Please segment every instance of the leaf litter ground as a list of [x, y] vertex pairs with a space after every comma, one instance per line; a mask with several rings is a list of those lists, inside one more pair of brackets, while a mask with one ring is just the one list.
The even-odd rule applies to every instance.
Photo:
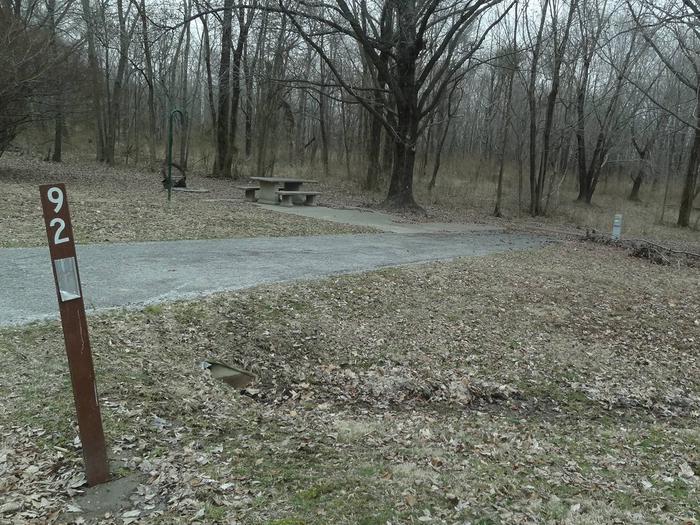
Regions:
[[[566, 243], [545, 249], [267, 287], [89, 318], [100, 394], [115, 476], [136, 487], [127, 502], [96, 519], [75, 497], [86, 491], [60, 329], [56, 322], [0, 331], [0, 523], [265, 523], [281, 525], [309, 523], [694, 523], [700, 520], [700, 295], [698, 270], [661, 267], [630, 258], [610, 247]], [[198, 365], [207, 358], [241, 366], [260, 376], [256, 384], [241, 393], [214, 379]]]
[[46, 243], [38, 191], [38, 185], [54, 182], [66, 182], [77, 242], [85, 243], [222, 238], [236, 237], [311, 235], [374, 232], [372, 228], [352, 226], [268, 211], [244, 201], [242, 190], [236, 190], [234, 181], [196, 177], [187, 178], [190, 185], [210, 189], [210, 193], [188, 193], [172, 192], [172, 202], [168, 205], [159, 174], [143, 172], [128, 168], [109, 168], [93, 162], [48, 163], [17, 155], [5, 154], [0, 161], [0, 189], [3, 204], [1, 213], [3, 229], [0, 247], [40, 246]]

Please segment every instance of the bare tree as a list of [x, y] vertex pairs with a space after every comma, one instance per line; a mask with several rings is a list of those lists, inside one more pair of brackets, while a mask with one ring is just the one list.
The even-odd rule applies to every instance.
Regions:
[[[690, 107], [691, 115], [686, 117], [652, 97], [653, 102], [675, 118], [688, 126], [692, 133], [691, 145], [687, 161], [677, 223], [680, 227], [689, 227], [694, 200], [697, 196], [697, 181], [700, 164], [700, 112], [696, 110], [700, 105], [700, 70], [697, 64], [697, 57], [700, 52], [700, 40], [696, 25], [700, 20], [700, 3], [696, 0], [683, 0], [681, 5], [675, 4], [659, 5], [646, 1], [639, 8], [628, 0], [626, 6], [640, 29], [645, 40], [655, 52], [663, 63], [676, 78], [693, 95], [693, 103]], [[670, 47], [663, 41], [669, 37], [673, 39], [675, 46]]]
[[[486, 19], [491, 10], [505, 0], [459, 0], [448, 3], [440, 0], [430, 0], [420, 3], [415, 0], [388, 0], [379, 4], [373, 12], [364, 1], [335, 0], [336, 2], [322, 4], [322, 14], [301, 2], [280, 5], [299, 33], [319, 54], [339, 84], [381, 122], [393, 141], [393, 166], [385, 206], [420, 210], [413, 197], [413, 178], [417, 141], [424, 128], [424, 119], [440, 102], [454, 82], [464, 73], [464, 65], [477, 52], [489, 32], [505, 15], [514, 3], [508, 3], [506, 9]], [[384, 80], [392, 99], [392, 107], [388, 109], [395, 118], [393, 122], [376, 107], [376, 99], [368, 96], [359, 88], [348, 83], [341, 74], [318, 39], [314, 37], [313, 23], [356, 41], [366, 56]], [[388, 51], [390, 57], [388, 61], [381, 54]]]

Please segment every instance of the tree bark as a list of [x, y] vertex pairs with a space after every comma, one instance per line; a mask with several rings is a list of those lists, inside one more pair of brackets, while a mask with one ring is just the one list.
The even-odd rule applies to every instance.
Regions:
[[[188, 110], [189, 86], [190, 48], [191, 35], [190, 22], [186, 20], [184, 28], [185, 32], [184, 53], [181, 71], [181, 85], [180, 108], [184, 113], [184, 120], [181, 124], [180, 145], [180, 167], [185, 171], [187, 170], [189, 153], [189, 144], [190, 132], [192, 124], [192, 118], [193, 111]], [[189, 0], [184, 0], [183, 5], [186, 19], [190, 18], [192, 2]]]
[[[574, 14], [576, 8], [577, 0], [572, 0], [569, 7], [569, 11], [564, 32], [559, 45], [555, 48], [554, 65], [552, 75], [552, 85], [547, 100], [545, 123], [543, 130], [541, 159], [539, 166], [539, 172], [535, 189], [535, 198], [534, 209], [535, 215], [541, 215], [545, 212], [542, 206], [542, 199], [546, 182], [546, 177], [549, 164], [550, 151], [551, 147], [551, 136], [558, 94], [560, 86], [560, 73], [565, 51], [569, 42], [569, 36]], [[556, 34], [557, 32], [556, 22], [552, 30]]]
[[399, 112], [398, 127], [397, 131], [402, 140], [394, 140], [394, 151], [393, 164], [389, 189], [384, 205], [390, 208], [420, 209], [413, 197], [413, 174], [415, 162], [415, 146], [410, 139], [415, 136], [416, 123], [407, 110], [405, 114]]
[[538, 65], [540, 57], [545, 23], [549, 0], [545, 0], [542, 9], [538, 31], [534, 48], [528, 88], [529, 124], [529, 169], [530, 191], [530, 212], [532, 216], [537, 215], [538, 211], [537, 178], [537, 138], [538, 134], [537, 125], [537, 108], [536, 83], [538, 72]]
[[104, 127], [102, 108], [103, 94], [100, 73], [95, 44], [94, 22], [89, 0], [81, 0], [82, 8], [82, 13], [86, 26], [86, 35], [88, 54], [88, 65], [90, 80], [90, 84], [92, 91], [92, 103], [93, 117], [95, 124], [95, 152], [96, 160], [100, 162], [105, 161], [105, 152], [103, 131]]
[[233, 57], [231, 77], [232, 86], [231, 93], [230, 113], [229, 136], [229, 144], [226, 169], [227, 173], [231, 173], [233, 167], [233, 171], [234, 178], [238, 178], [239, 174], [237, 166], [233, 166], [233, 158], [237, 156], [236, 140], [237, 136], [240, 100], [242, 88], [241, 81], [243, 54], [247, 39], [253, 13], [249, 12], [247, 20], [245, 11], [242, 7], [238, 12], [239, 26], [239, 32], [236, 46], [233, 53]]
[[[53, 96], [54, 106], [54, 137], [53, 154], [51, 160], [54, 162], [61, 162], [62, 158], [62, 142], [64, 121], [63, 94], [63, 83], [59, 72], [55, 81], [56, 91]], [[50, 0], [46, 2], [50, 29], [50, 46], [53, 64], [56, 65], [59, 59], [59, 51], [57, 47], [56, 36], [55, 0]]]
[[[677, 222], [678, 226], [683, 227], [689, 227], [693, 204], [696, 194], [695, 187], [696, 189], [698, 167], [700, 163], [700, 114], [696, 118], [696, 125], [693, 134], [693, 141], [688, 161], [680, 204], [679, 214]], [[697, 92], [697, 102], [700, 103], [700, 89]]]
[[119, 58], [117, 64], [117, 72], [113, 84], [111, 100], [109, 106], [109, 115], [107, 131], [106, 144], [105, 161], [110, 165], [114, 165], [116, 159], [115, 156], [116, 144], [118, 140], [119, 130], [119, 121], [121, 117], [121, 108], [123, 84], [128, 58], [128, 52], [131, 36], [127, 30], [126, 19], [126, 14], [124, 10], [122, 0], [117, 0], [117, 10], [119, 22]]
[[142, 40], [144, 52], [144, 58], [146, 69], [146, 81], [148, 92], [148, 130], [149, 162], [150, 169], [155, 170], [157, 165], [156, 156], [156, 125], [155, 92], [153, 67], [150, 40], [149, 42], [148, 21], [146, 10], [145, 0], [141, 0], [139, 11], [141, 20]]
[[222, 27], [222, 34], [220, 64], [218, 78], [218, 106], [216, 126], [216, 154], [213, 175], [217, 177], [230, 177], [229, 149], [230, 145], [229, 139], [230, 95], [230, 70], [232, 35], [232, 20], [233, 0], [225, 0]]
[[[370, 115], [370, 131], [368, 143], [368, 162], [365, 183], [365, 189], [372, 191], [378, 188], [380, 168], [380, 156], [382, 125], [378, 117], [374, 115]], [[381, 102], [378, 102], [378, 107], [381, 107]], [[377, 96], [375, 92], [375, 101]]]
[[430, 192], [435, 188], [437, 177], [441, 164], [442, 153], [449, 129], [452, 116], [450, 105], [451, 104], [448, 97], [447, 106], [447, 110], [446, 121], [443, 123], [440, 136], [436, 147], [435, 156], [433, 167], [430, 180], [428, 184], [428, 191]]
[[208, 19], [205, 15], [201, 20], [202, 24], [202, 45], [204, 49], [204, 58], [207, 83], [207, 99], [210, 113], [214, 139], [216, 142], [217, 134], [216, 130], [217, 122], [217, 115], [216, 104], [214, 98], [213, 78], [211, 60], [211, 49], [209, 33]]
[[329, 151], [328, 122], [328, 103], [325, 84], [326, 80], [325, 65], [322, 59], [320, 62], [320, 82], [321, 86], [319, 90], [319, 127], [322, 167], [324, 176], [327, 178], [329, 174]]
[[396, 18], [397, 25], [395, 59], [396, 97], [396, 111], [397, 117], [396, 132], [394, 136], [394, 146], [393, 165], [387, 197], [384, 203], [387, 207], [414, 210], [421, 210], [413, 197], [413, 179], [420, 112], [418, 104], [418, 93], [419, 87], [416, 80], [417, 59], [423, 44], [417, 40], [415, 13], [415, 0], [406, 0], [400, 3]]
[[[504, 171], [506, 150], [511, 123], [512, 107], [512, 96], [515, 72], [516, 68], [512, 67], [508, 77], [508, 82], [506, 94], [506, 101], [504, 111], [505, 113], [503, 123], [502, 138], [499, 150], [499, 167], [497, 183], [496, 200], [493, 215], [496, 217], [502, 217], [502, 209], [501, 211], [502, 201], [503, 177]], [[517, 12], [516, 19], [517, 21]]]

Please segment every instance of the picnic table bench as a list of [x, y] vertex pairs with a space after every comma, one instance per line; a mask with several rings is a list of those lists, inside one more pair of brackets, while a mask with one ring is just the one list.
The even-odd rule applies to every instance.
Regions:
[[260, 186], [246, 185], [236, 186], [236, 188], [241, 189], [245, 191], [245, 197], [246, 201], [253, 202], [257, 201], [256, 193], [260, 188]]
[[280, 205], [290, 207], [294, 205], [293, 199], [299, 197], [304, 197], [303, 204], [309, 206], [316, 206], [316, 197], [322, 192], [314, 191], [296, 191], [278, 190], [276, 193], [280, 196], [281, 200]]
[[306, 204], [313, 205], [315, 202], [315, 198], [321, 193], [314, 191], [301, 191], [301, 185], [306, 184], [316, 183], [316, 180], [287, 177], [251, 177], [252, 180], [258, 183], [261, 187], [257, 191], [258, 202], [265, 204], [280, 204], [280, 198], [286, 205], [294, 204]]

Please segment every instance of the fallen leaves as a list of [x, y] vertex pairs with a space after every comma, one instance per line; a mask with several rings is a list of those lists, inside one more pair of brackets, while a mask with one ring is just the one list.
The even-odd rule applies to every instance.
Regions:
[[[698, 282], [697, 273], [655, 267], [604, 251], [564, 245], [541, 252], [513, 254], [268, 287], [163, 306], [159, 311], [109, 313], [89, 319], [103, 416], [118, 476], [139, 478], [124, 507], [99, 518], [103, 523], [256, 523], [287, 519], [310, 523], [356, 523], [360, 521], [448, 523], [483, 520], [517, 523], [543, 521], [692, 522], [698, 491], [697, 417], [700, 412], [699, 297], [687, 294]], [[70, 499], [86, 491], [59, 331], [54, 324], [0, 331], [0, 387], [9, 394], [0, 403], [0, 510], [17, 523], [89, 508]], [[254, 371], [259, 380], [240, 392], [218, 382], [197, 365], [208, 356]], [[11, 373], [18, 357], [33, 374]]]
[[158, 173], [145, 173], [130, 167], [111, 168], [94, 162], [77, 161], [58, 164], [44, 162], [24, 156], [5, 154], [0, 160], [0, 190], [3, 196], [3, 224], [4, 234], [0, 240], [0, 247], [36, 246], [45, 245], [46, 239], [37, 190], [39, 184], [59, 180], [67, 183], [76, 240], [80, 243], [120, 242], [154, 240], [204, 239], [214, 238], [362, 233], [374, 231], [370, 228], [340, 224], [287, 214], [278, 214], [255, 206], [244, 201], [242, 192], [236, 189], [234, 181], [196, 177], [188, 177], [188, 182], [208, 187], [213, 192], [203, 194], [174, 192], [172, 203], [168, 206]]

